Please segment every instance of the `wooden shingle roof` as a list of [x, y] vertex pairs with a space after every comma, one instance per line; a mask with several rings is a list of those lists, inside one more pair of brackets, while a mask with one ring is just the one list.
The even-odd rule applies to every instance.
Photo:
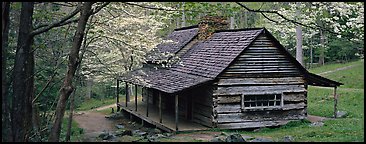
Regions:
[[211, 38], [205, 41], [196, 43], [186, 54], [182, 57], [180, 62], [172, 66], [172, 70], [181, 72], [210, 78], [214, 78], [224, 70], [244, 49], [249, 46], [252, 41], [264, 30], [262, 29], [249, 29], [251, 30], [234, 31], [226, 32], [226, 31], [214, 33]]
[[167, 93], [173, 93], [201, 84], [209, 81], [213, 79], [204, 77], [188, 74], [170, 70], [168, 69], [157, 69], [146, 67], [131, 72], [127, 74], [120, 78], [120, 80], [144, 86], [149, 88], [153, 88]]
[[164, 39], [167, 40], [171, 40], [174, 42], [169, 42], [160, 44], [154, 49], [149, 53], [146, 56], [146, 60], [149, 61], [155, 61], [168, 60], [168, 59], [173, 56], [168, 54], [174, 54], [178, 52], [181, 49], [189, 42], [198, 34], [198, 30], [197, 26], [192, 26], [182, 29], [177, 29], [167, 36], [168, 37]]

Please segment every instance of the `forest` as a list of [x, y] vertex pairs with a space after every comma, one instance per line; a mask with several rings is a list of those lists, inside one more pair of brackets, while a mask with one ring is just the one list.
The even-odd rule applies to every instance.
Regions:
[[[2, 142], [43, 142], [47, 141], [52, 142], [70, 141], [72, 116], [74, 111], [81, 107], [87, 101], [93, 100], [100, 101], [107, 101], [115, 98], [115, 78], [127, 72], [141, 67], [145, 60], [145, 55], [160, 43], [165, 42], [164, 38], [175, 29], [198, 24], [201, 18], [207, 15], [226, 17], [231, 29], [256, 28], [266, 27], [292, 55], [307, 69], [335, 63], [345, 63], [364, 59], [364, 2], [358, 2], [192, 2], [2, 2]], [[69, 124], [65, 129], [62, 125], [65, 121]]]

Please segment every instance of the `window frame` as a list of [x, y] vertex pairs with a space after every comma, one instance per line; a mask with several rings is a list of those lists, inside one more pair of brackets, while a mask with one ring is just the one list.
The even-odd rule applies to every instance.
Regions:
[[[283, 99], [284, 94], [282, 93], [275, 93], [271, 94], [251, 94], [249, 95], [241, 94], [241, 109], [242, 111], [263, 110], [273, 110], [277, 109], [282, 110], [284, 104]], [[274, 95], [275, 98], [273, 102], [274, 102], [274, 105], [271, 106], [269, 105], [270, 99], [268, 99], [268, 105], [266, 106], [259, 106], [256, 104], [260, 101], [255, 101], [253, 102], [257, 105], [249, 107], [247, 107], [245, 106], [245, 102], [249, 102], [247, 101], [245, 101], [245, 96], [262, 96], [265, 95]], [[276, 102], [280, 101], [280, 105], [276, 105]], [[279, 95], [280, 97], [281, 98], [277, 99]]]

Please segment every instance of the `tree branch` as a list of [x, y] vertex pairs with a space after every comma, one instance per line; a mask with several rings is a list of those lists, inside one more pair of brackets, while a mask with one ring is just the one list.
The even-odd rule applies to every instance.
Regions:
[[[155, 10], [171, 11], [177, 12], [175, 11], [183, 11], [185, 10], [175, 9], [168, 9], [155, 7], [149, 6], [140, 5], [135, 3], [123, 2], [124, 3], [130, 5], [139, 7], [144, 8]], [[196, 12], [198, 12], [197, 10]]]
[[90, 15], [96, 14], [97, 13], [103, 8], [109, 4], [111, 2], [107, 2], [103, 3], [103, 4], [99, 6], [94, 8], [91, 12]]
[[316, 26], [315, 27], [313, 26], [306, 25], [302, 23], [296, 21], [292, 19], [290, 19], [281, 14], [276, 11], [262, 10], [258, 9], [258, 10], [251, 9], [246, 6], [245, 5], [240, 3], [241, 2], [235, 2], [239, 5], [248, 11], [253, 12], [257, 12], [262, 13], [263, 16], [267, 19], [273, 22], [274, 22], [274, 20], [270, 19], [266, 16], [265, 17], [263, 13], [268, 13], [275, 14], [279, 16], [283, 19], [289, 22], [293, 23], [297, 25], [299, 25], [313, 29], [321, 28], [319, 29], [326, 31], [327, 31], [333, 34], [340, 35], [342, 34], [338, 33], [332, 31], [328, 29], [323, 28], [323, 27], [316, 24], [317, 23], [311, 23]]
[[32, 36], [34, 36], [40, 34], [49, 30], [55, 27], [66, 25], [67, 24], [72, 22], [65, 22], [75, 16], [75, 15], [81, 11], [80, 7], [77, 7], [75, 10], [68, 15], [61, 19], [61, 20], [48, 25], [41, 25], [35, 28], [36, 29], [29, 34]]
[[[55, 27], [57, 27], [69, 24], [75, 22], [76, 22], [80, 19], [78, 18], [74, 18], [76, 19], [68, 20], [70, 19], [76, 15], [76, 14], [80, 12], [80, 6], [78, 6], [75, 10], [68, 15], [63, 18], [59, 21], [48, 25], [44, 24], [40, 25], [33, 29], [36, 29], [29, 34], [32, 36], [34, 36], [40, 34], [49, 30]], [[95, 14], [100, 11], [103, 7], [107, 6], [110, 2], [106, 2], [101, 5], [96, 7], [92, 10], [90, 11], [89, 15], [91, 15]]]

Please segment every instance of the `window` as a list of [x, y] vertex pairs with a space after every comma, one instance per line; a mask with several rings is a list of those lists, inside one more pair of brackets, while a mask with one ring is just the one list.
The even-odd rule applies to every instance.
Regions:
[[242, 100], [241, 106], [242, 110], [249, 109], [253, 109], [272, 108], [279, 108], [283, 106], [282, 95], [280, 94], [268, 94], [264, 95], [242, 95], [242, 97], [241, 102]]

